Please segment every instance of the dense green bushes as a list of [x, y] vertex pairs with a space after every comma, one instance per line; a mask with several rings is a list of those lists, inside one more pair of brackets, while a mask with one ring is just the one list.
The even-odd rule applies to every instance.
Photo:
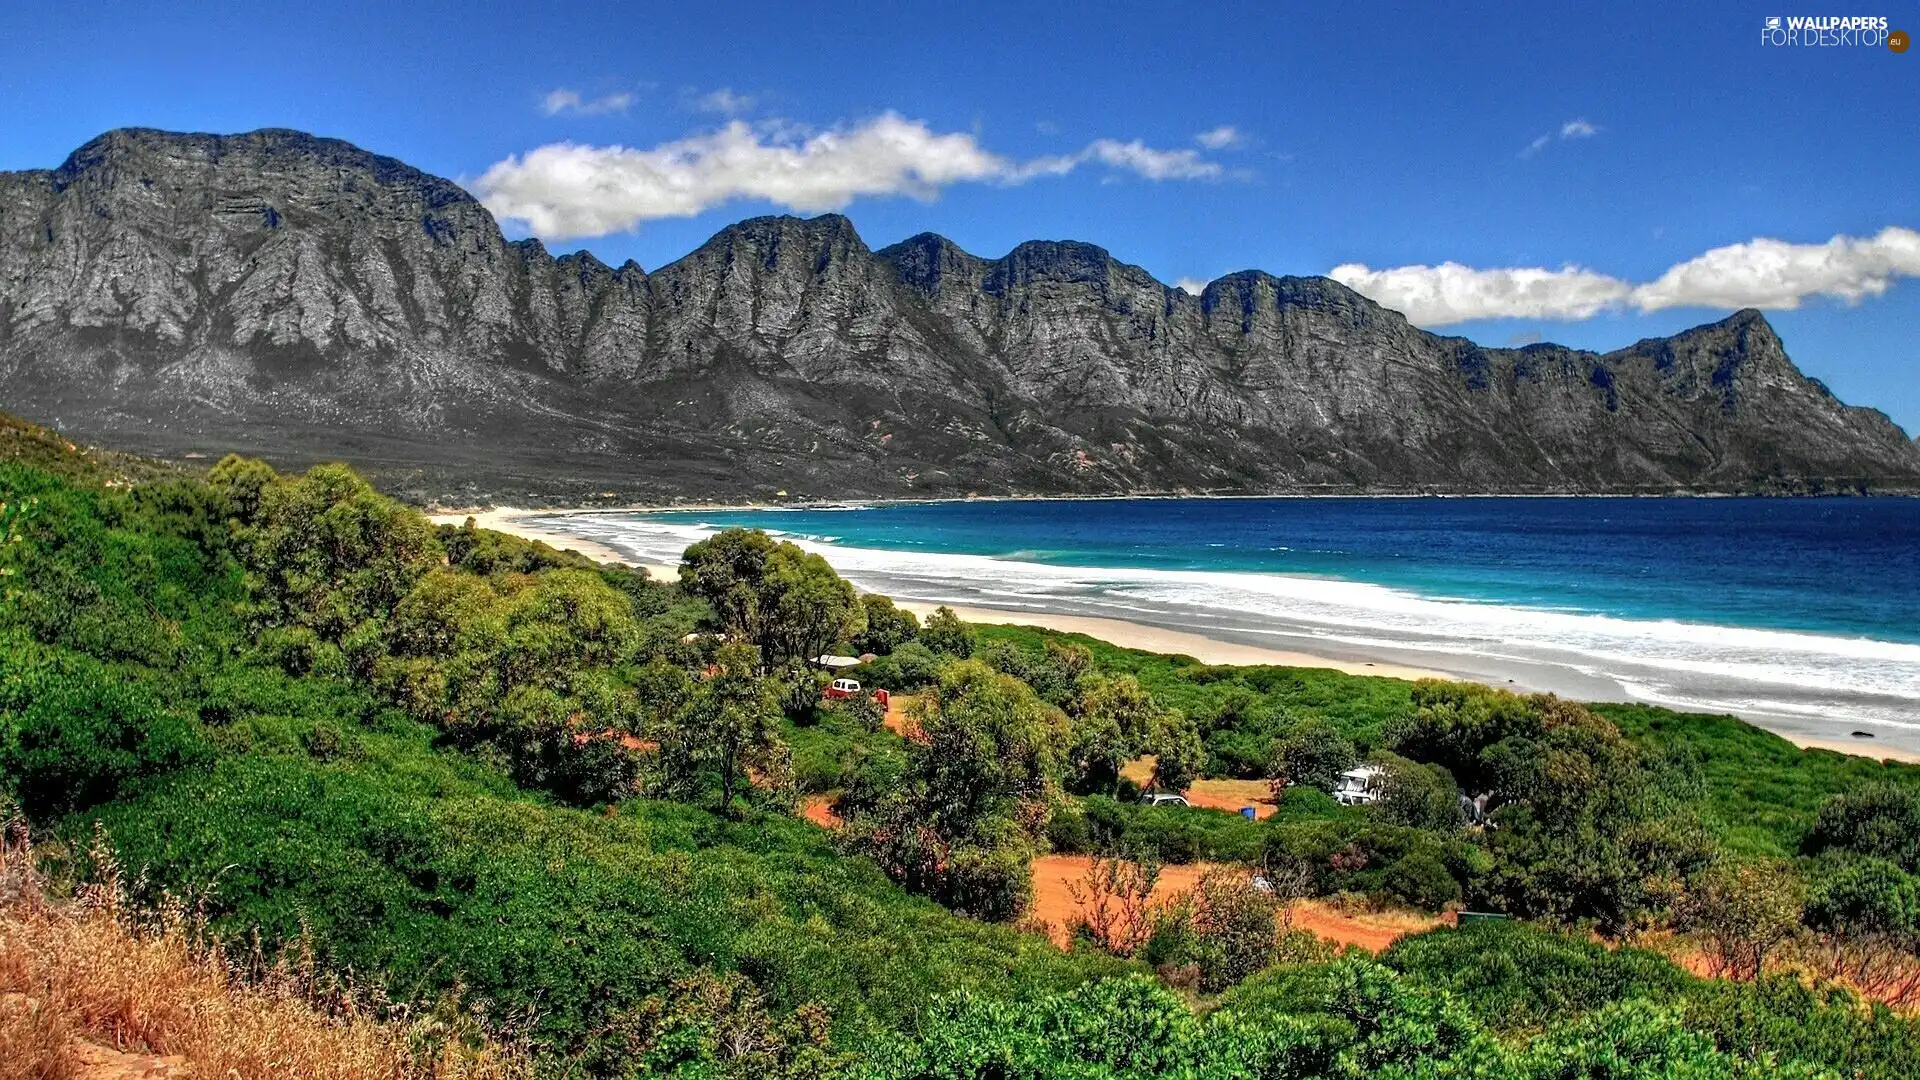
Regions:
[[[554, 1075], [1077, 1077], [1584, 1076], [1906, 1075], [1919, 1066], [1911, 1024], [1840, 992], [1768, 975], [1740, 985], [1697, 980], [1652, 955], [1516, 922], [1415, 936], [1372, 963], [1274, 942], [1273, 908], [1293, 888], [1439, 908], [1466, 902], [1612, 931], [1681, 924], [1704, 896], [1723, 912], [1761, 911], [1798, 933], [1800, 893], [1756, 884], [1803, 871], [1812, 971], [1903, 973], [1916, 938], [1915, 771], [1784, 751], [1752, 728], [1673, 714], [1280, 668], [1217, 668], [1019, 628], [971, 627], [944, 611], [922, 625], [880, 598], [858, 598], [821, 560], [752, 533], [725, 533], [690, 552], [686, 588], [470, 527], [433, 529], [338, 466], [289, 477], [231, 458], [206, 482], [155, 471], [133, 487], [105, 488], [98, 461], [53, 471], [0, 462], [0, 780], [43, 829], [51, 862], [79, 873], [96, 819], [157, 901], [163, 891], [202, 902], [218, 931], [274, 943], [304, 936], [324, 964], [378, 979], [401, 1000], [430, 1000], [457, 984], [533, 1035]], [[1022, 909], [1031, 855], [1049, 849], [1257, 867], [1284, 890], [1269, 894], [1243, 869], [1219, 869], [1114, 957], [991, 924]], [[1139, 804], [1120, 764], [1156, 752], [1160, 785], [1177, 789], [1193, 774], [1293, 777], [1270, 820]], [[883, 653], [862, 676], [879, 687], [925, 690], [903, 738], [868, 709], [819, 706], [817, 680], [794, 660], [842, 647]], [[1388, 768], [1382, 804], [1343, 808], [1311, 784], [1360, 759]], [[837, 838], [788, 814], [796, 791], [835, 793], [848, 825]], [[1487, 795], [1493, 828], [1462, 828], [1457, 791]], [[1147, 964], [1220, 1006], [1202, 1012], [1143, 976]]]

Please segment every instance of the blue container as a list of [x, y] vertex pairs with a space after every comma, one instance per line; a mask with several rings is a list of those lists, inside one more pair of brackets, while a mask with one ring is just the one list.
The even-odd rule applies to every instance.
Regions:
[[1247, 806], [1242, 808], [1240, 812], [1242, 816], [1249, 820], [1255, 820], [1257, 816], [1256, 808], [1252, 806]]

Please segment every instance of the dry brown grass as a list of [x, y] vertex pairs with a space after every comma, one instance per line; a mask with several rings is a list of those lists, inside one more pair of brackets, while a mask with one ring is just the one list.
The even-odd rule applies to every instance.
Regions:
[[328, 981], [314, 970], [310, 955], [296, 948], [287, 959], [234, 963], [181, 910], [136, 917], [127, 910], [118, 873], [102, 847], [93, 861], [106, 872], [69, 902], [47, 900], [23, 827], [9, 824], [0, 843], [0, 1080], [86, 1080], [80, 1056], [87, 1042], [183, 1058], [194, 1076], [238, 1080], [374, 1080], [516, 1080], [531, 1074], [526, 1054], [479, 1037], [471, 1020], [453, 1011], [420, 1015]]

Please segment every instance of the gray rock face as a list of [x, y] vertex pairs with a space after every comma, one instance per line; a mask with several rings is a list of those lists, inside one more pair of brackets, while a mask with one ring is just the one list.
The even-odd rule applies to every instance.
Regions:
[[872, 252], [843, 217], [753, 219], [725, 229], [695, 252], [652, 273], [504, 239], [489, 213], [457, 185], [341, 142], [278, 129], [225, 137], [124, 129], [96, 138], [55, 170], [0, 174], [0, 407], [89, 439], [160, 454], [239, 449], [290, 462], [345, 457], [421, 497], [576, 498], [593, 491], [651, 497], [857, 496], [966, 493], [1287, 492], [1920, 491], [1920, 447], [1877, 411], [1846, 407], [1797, 370], [1757, 311], [1603, 355], [1544, 345], [1504, 351], [1427, 333], [1331, 280], [1243, 272], [1217, 280], [1196, 298], [1083, 243], [1032, 242], [988, 261], [930, 233]]

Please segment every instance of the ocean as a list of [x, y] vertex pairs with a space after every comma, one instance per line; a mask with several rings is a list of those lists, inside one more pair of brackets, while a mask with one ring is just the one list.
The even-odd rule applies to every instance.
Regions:
[[1006, 609], [1117, 618], [1235, 641], [1351, 659], [1385, 660], [1592, 700], [1638, 700], [1688, 710], [1735, 714], [1785, 733], [1838, 741], [1864, 730], [1886, 745], [1920, 751], [1920, 500], [1884, 498], [1277, 498], [966, 501], [821, 508], [578, 514], [537, 521], [540, 526], [605, 543], [640, 561], [672, 562], [690, 541], [727, 525], [758, 527], [820, 552], [854, 582], [901, 598]]

